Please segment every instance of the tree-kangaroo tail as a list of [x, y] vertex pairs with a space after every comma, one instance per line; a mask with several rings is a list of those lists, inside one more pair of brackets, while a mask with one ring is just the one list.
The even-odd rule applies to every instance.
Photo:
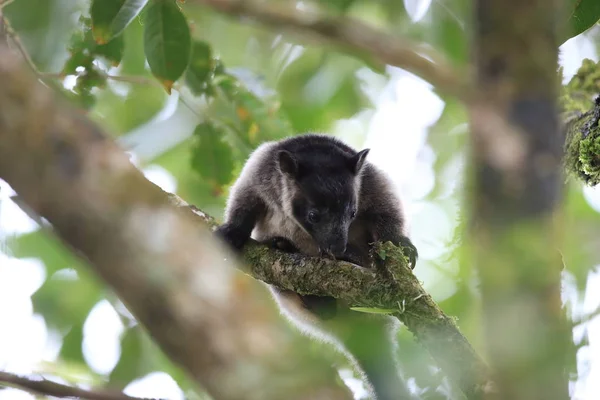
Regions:
[[401, 375], [395, 359], [396, 346], [390, 330], [389, 320], [380, 316], [364, 315], [360, 323], [351, 324], [352, 328], [343, 335], [343, 344], [352, 355], [368, 381], [376, 400], [415, 400]]

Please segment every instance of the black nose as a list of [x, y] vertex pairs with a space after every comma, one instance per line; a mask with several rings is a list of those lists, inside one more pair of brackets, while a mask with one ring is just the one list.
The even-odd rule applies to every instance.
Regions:
[[330, 245], [328, 249], [330, 253], [335, 254], [333, 255], [339, 256], [343, 254], [345, 252], [346, 248], [346, 244], [344, 243], [338, 243]]

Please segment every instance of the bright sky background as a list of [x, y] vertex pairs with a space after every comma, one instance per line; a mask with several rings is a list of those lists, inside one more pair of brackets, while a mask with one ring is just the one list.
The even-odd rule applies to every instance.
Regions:
[[[420, 265], [415, 272], [428, 290], [439, 300], [451, 295], [455, 289], [442, 273], [427, 262], [446, 254], [445, 242], [453, 235], [458, 204], [457, 193], [453, 192], [462, 173], [463, 157], [460, 153], [443, 174], [443, 180], [448, 184], [447, 197], [443, 203], [423, 200], [434, 187], [434, 152], [426, 142], [427, 128], [437, 121], [443, 109], [443, 103], [422, 80], [396, 68], [390, 68], [392, 79], [388, 82], [367, 70], [360, 72], [364, 87], [376, 105], [376, 111], [362, 113], [350, 120], [339, 121], [334, 132], [354, 146], [372, 148], [368, 159], [390, 173], [405, 201], [413, 239], [420, 252]], [[46, 277], [44, 265], [37, 259], [15, 259], [8, 256], [0, 249], [0, 370], [26, 374], [37, 371], [40, 362], [54, 360], [58, 353], [61, 339], [48, 334], [43, 318], [33, 313], [30, 297], [41, 285]], [[119, 336], [124, 329], [115, 311], [108, 302], [102, 301], [95, 306], [85, 324], [83, 349], [86, 360], [95, 371], [102, 373], [110, 372], [118, 360], [120, 352]], [[572, 387], [574, 400], [597, 400], [600, 396], [600, 319], [596, 318], [587, 324], [590, 345], [582, 348], [578, 354], [579, 381]], [[8, 186], [0, 180], [0, 235], [11, 235], [33, 231], [38, 226], [7, 198], [12, 192]], [[152, 373], [128, 386], [125, 393], [136, 396], [163, 397], [175, 400], [183, 399], [183, 395], [172, 378], [163, 373]], [[569, 302], [575, 316], [591, 312], [600, 305], [600, 274], [591, 271], [587, 291], [583, 299], [578, 297], [569, 276], [565, 277], [564, 299]], [[561, 46], [561, 63], [564, 67], [566, 80], [570, 79], [584, 58], [598, 59], [594, 44], [584, 37], [577, 37]], [[182, 108], [175, 109], [177, 94], [173, 93], [173, 100], [162, 115], [165, 121], [138, 129], [125, 139], [123, 143], [132, 143], [141, 138], [150, 138], [161, 130], [161, 124], [176, 124], [189, 125], [190, 115]], [[147, 177], [168, 191], [176, 191], [177, 184], [170, 174], [159, 166], [150, 166], [144, 170]], [[2, 390], [0, 400], [34, 400], [33, 396], [17, 390]], [[594, 209], [600, 212], [600, 190], [585, 188], [584, 193], [587, 200]], [[409, 9], [417, 19], [426, 11], [429, 1]], [[141, 158], [156, 151], [140, 145], [136, 150]], [[360, 137], [364, 131], [368, 132], [366, 143], [360, 143]], [[581, 337], [584, 327], [579, 327], [574, 333], [576, 338]], [[65, 273], [64, 279], [74, 278]]]

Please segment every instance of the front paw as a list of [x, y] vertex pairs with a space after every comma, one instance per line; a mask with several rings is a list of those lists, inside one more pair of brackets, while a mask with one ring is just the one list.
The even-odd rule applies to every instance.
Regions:
[[414, 269], [418, 258], [418, 250], [407, 236], [401, 239], [399, 244], [402, 246], [403, 253], [408, 257], [410, 269]]
[[279, 250], [290, 253], [295, 253], [300, 252], [289, 239], [280, 236], [276, 236], [261, 242], [271, 248]]
[[215, 229], [215, 235], [231, 247], [238, 252], [242, 249], [250, 237], [242, 231], [230, 225], [225, 224]]

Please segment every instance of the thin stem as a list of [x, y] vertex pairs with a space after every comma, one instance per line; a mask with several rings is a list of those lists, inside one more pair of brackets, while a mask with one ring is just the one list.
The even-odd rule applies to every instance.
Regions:
[[464, 76], [458, 75], [441, 54], [430, 49], [425, 49], [422, 45], [377, 29], [357, 19], [333, 16], [274, 5], [269, 3], [250, 0], [195, 0], [194, 3], [210, 7], [222, 13], [243, 18], [249, 18], [269, 27], [287, 31], [292, 30], [325, 40], [347, 49], [370, 55], [379, 62], [405, 69], [423, 78], [443, 92], [454, 96], [466, 102], [471, 100], [471, 88]]
[[95, 390], [87, 390], [50, 381], [46, 379], [35, 379], [27, 377], [19, 376], [15, 374], [0, 371], [0, 386], [15, 386], [20, 389], [37, 394], [62, 398], [76, 398], [88, 400], [153, 400], [148, 398], [143, 398], [133, 397], [120, 392], [115, 392], [97, 389]]

